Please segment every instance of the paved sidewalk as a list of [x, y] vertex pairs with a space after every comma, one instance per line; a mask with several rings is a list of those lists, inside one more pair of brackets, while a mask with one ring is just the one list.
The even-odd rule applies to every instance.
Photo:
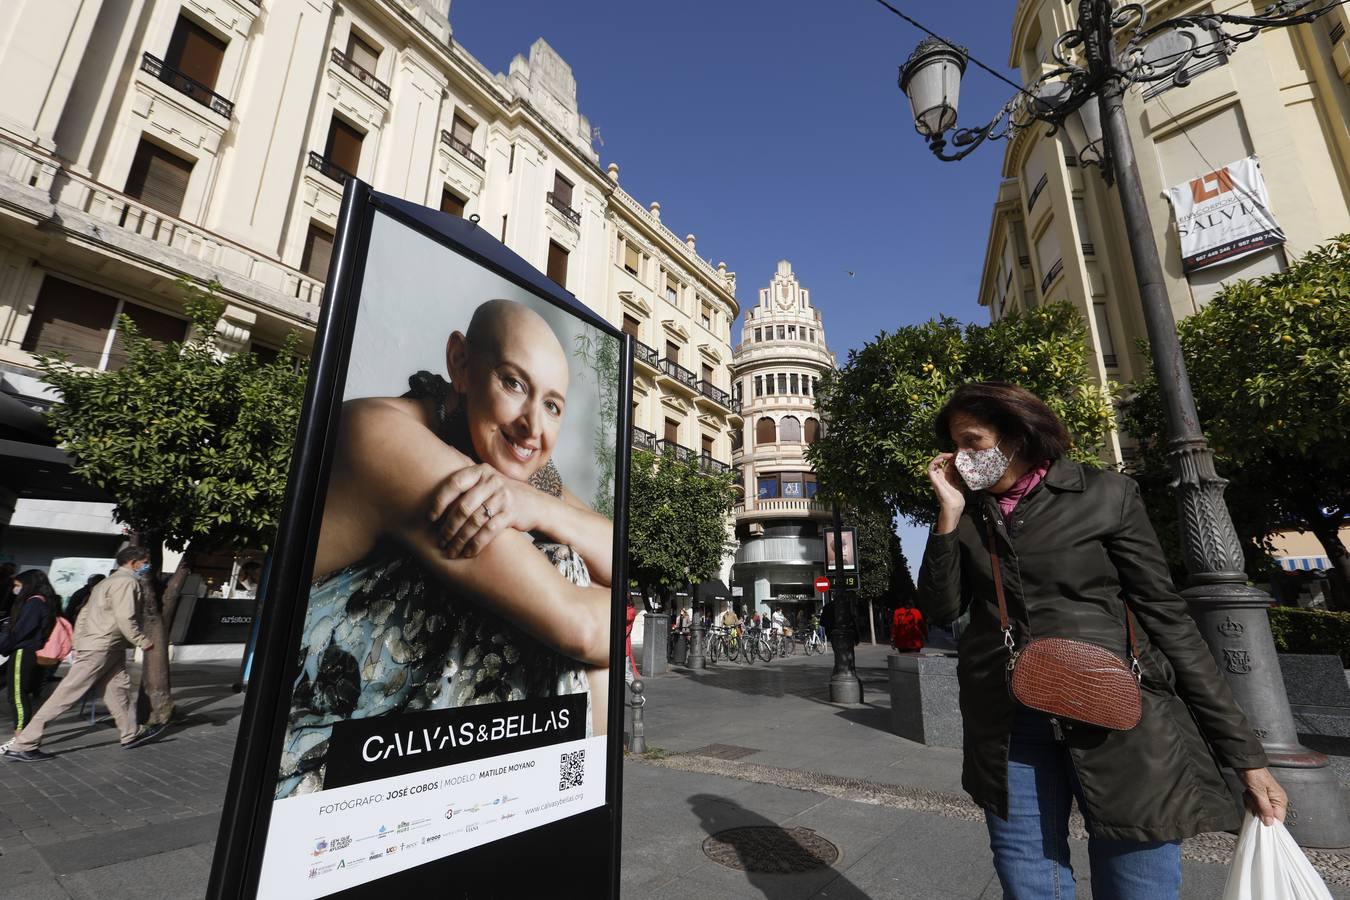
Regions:
[[[981, 817], [959, 791], [959, 753], [912, 744], [889, 733], [884, 648], [862, 647], [859, 667], [866, 689], [863, 706], [842, 709], [827, 702], [830, 655], [665, 674], [647, 680], [646, 734], [651, 754], [625, 760], [623, 896], [646, 898], [998, 898]], [[0, 763], [0, 900], [191, 898], [203, 895], [243, 697], [230, 692], [236, 665], [175, 666], [175, 695], [189, 719], [156, 743], [130, 752], [119, 748], [113, 727], [67, 716], [51, 729], [46, 747], [61, 757], [45, 764]], [[712, 835], [737, 826], [759, 827], [761, 836], [817, 843], [837, 856], [830, 864], [794, 875], [746, 872], [759, 855], [742, 847], [705, 847]], [[1201, 900], [1219, 895], [1225, 867], [1191, 858], [1185, 864], [1185, 897]], [[1187, 845], [1191, 857], [1225, 853], [1231, 837]], [[1332, 884], [1333, 896], [1350, 899], [1349, 875]], [[1073, 841], [1077, 869], [1086, 873], [1083, 842]], [[1337, 855], [1323, 866], [1347, 862]]]

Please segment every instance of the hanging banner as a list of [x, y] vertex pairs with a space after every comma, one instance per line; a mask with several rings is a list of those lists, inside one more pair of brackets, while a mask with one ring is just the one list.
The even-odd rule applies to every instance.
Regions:
[[443, 892], [451, 882], [463, 896], [527, 895], [552, 860], [590, 896], [613, 896], [617, 885], [619, 776], [622, 698], [623, 533], [632, 363], [622, 334], [470, 222], [376, 193], [349, 183], [280, 534], [267, 584], [267, 603], [208, 897], [318, 898]]
[[1169, 189], [1167, 193], [1173, 208], [1181, 244], [1183, 269], [1186, 273], [1235, 260], [1265, 248], [1281, 244], [1286, 240], [1270, 210], [1269, 198], [1258, 159], [1253, 156], [1231, 163], [1220, 169]]

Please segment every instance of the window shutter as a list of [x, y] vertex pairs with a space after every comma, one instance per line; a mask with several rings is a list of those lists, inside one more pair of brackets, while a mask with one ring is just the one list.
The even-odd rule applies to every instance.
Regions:
[[443, 189], [440, 210], [463, 218], [465, 210], [465, 201], [460, 198], [448, 189]]
[[[188, 322], [165, 313], [132, 303], [124, 303], [122, 312], [131, 319], [142, 336], [159, 343], [169, 343], [183, 340], [186, 334]], [[120, 328], [117, 330], [109, 355], [107, 369], [112, 370], [119, 369], [127, 360], [127, 351]]]
[[325, 155], [330, 162], [352, 175], [356, 174], [359, 166], [363, 134], [355, 128], [334, 117], [331, 123]]
[[203, 27], [180, 15], [175, 26], [165, 61], [167, 65], [211, 91], [215, 90], [220, 69], [227, 44]]
[[75, 364], [98, 368], [116, 310], [118, 300], [105, 294], [48, 275], [43, 280], [29, 325], [21, 346], [24, 351], [45, 353], [64, 352]]
[[452, 130], [452, 137], [466, 145], [471, 145], [474, 130], [473, 126], [459, 115], [455, 115], [453, 119]]
[[350, 32], [346, 54], [349, 61], [374, 76], [378, 64], [379, 52], [369, 43], [358, 36], [355, 32]]
[[172, 216], [180, 215], [193, 164], [143, 138], [137, 148], [127, 180], [125, 193], [153, 208]]
[[311, 223], [307, 235], [300, 269], [310, 276], [322, 280], [327, 280], [333, 244], [333, 236], [318, 226]]
[[551, 241], [549, 245], [547, 265], [547, 277], [561, 286], [566, 287], [568, 259], [568, 251], [556, 243]]

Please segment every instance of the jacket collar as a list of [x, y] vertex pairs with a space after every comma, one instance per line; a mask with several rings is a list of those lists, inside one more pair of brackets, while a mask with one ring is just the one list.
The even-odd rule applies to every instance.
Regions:
[[1082, 492], [1085, 488], [1085, 480], [1082, 465], [1065, 457], [1061, 457], [1053, 462], [1043, 481], [1045, 485], [1060, 490]]

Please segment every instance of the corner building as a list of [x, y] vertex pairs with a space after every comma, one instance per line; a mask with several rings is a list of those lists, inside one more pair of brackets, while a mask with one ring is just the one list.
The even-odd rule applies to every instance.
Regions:
[[[731, 325], [738, 315], [734, 273], [699, 256], [693, 234], [678, 235], [662, 222], [659, 203], [642, 205], [619, 185], [617, 164], [601, 165], [571, 68], [542, 38], [494, 75], [452, 37], [449, 0], [138, 0], [126, 3], [56, 4], [11, 0], [0, 9], [0, 164], [0, 398], [40, 410], [57, 399], [37, 376], [34, 355], [59, 351], [96, 370], [121, 365], [118, 314], [127, 313], [147, 335], [165, 341], [184, 338], [188, 325], [176, 279], [218, 280], [225, 311], [219, 330], [226, 350], [272, 356], [293, 330], [309, 345], [318, 318], [344, 183], [355, 176], [384, 192], [455, 215], [467, 216], [615, 325], [640, 338], [635, 436], [698, 455], [711, 468], [730, 466], [732, 430], [741, 427], [730, 390]], [[70, 500], [70, 485], [10, 475], [37, 470], [6, 441], [0, 452], [0, 558], [45, 569], [54, 557], [107, 557], [122, 539], [108, 503]], [[52, 448], [22, 450], [50, 468]], [[207, 578], [232, 583], [229, 566]]]
[[744, 420], [732, 457], [746, 496], [735, 508], [737, 549], [732, 584], [742, 589], [743, 606], [751, 611], [782, 608], [791, 620], [798, 611], [815, 612], [814, 578], [824, 573], [825, 550], [821, 530], [832, 521], [830, 506], [816, 501], [817, 479], [805, 457], [805, 448], [819, 438], [821, 425], [814, 401], [822, 375], [835, 368], [835, 359], [827, 346], [820, 312], [811, 305], [810, 292], [800, 284], [788, 261], [782, 260], [768, 287], [760, 290], [757, 304], [746, 311], [740, 344], [734, 349], [733, 368]]
[[[1179, 320], [1197, 311], [1228, 282], [1283, 270], [1289, 261], [1350, 227], [1350, 17], [1341, 6], [1311, 24], [1267, 30], [1234, 50], [1193, 59], [1186, 69], [1192, 83], [1179, 87], [1170, 80], [1137, 85], [1125, 94], [1125, 110], [1173, 315]], [[1098, 382], [1132, 383], [1152, 365], [1136, 348], [1146, 331], [1117, 190], [1107, 187], [1095, 166], [1081, 166], [1063, 131], [1053, 137], [1043, 123], [1020, 131], [1006, 147], [978, 297], [993, 321], [1049, 302], [1069, 302], [1087, 319], [1090, 367]], [[1287, 242], [1229, 262], [1184, 273], [1174, 213], [1165, 195], [1168, 188], [1203, 179], [1223, 166], [1251, 155], [1259, 160], [1274, 217]], [[1015, 7], [1009, 63], [1028, 86], [1056, 64], [1051, 52], [1057, 36], [1076, 26], [1076, 5], [1046, 0], [1020, 0]], [[1149, 1], [1145, 5], [1151, 24], [1179, 16], [1222, 12], [1255, 15], [1264, 4]], [[1164, 31], [1145, 48], [1146, 59], [1167, 60], [1188, 48], [1186, 37]], [[1111, 464], [1133, 459], [1132, 437], [1112, 433], [1104, 455]], [[1196, 43], [1208, 46], [1219, 38], [1202, 28], [1194, 28]]]

